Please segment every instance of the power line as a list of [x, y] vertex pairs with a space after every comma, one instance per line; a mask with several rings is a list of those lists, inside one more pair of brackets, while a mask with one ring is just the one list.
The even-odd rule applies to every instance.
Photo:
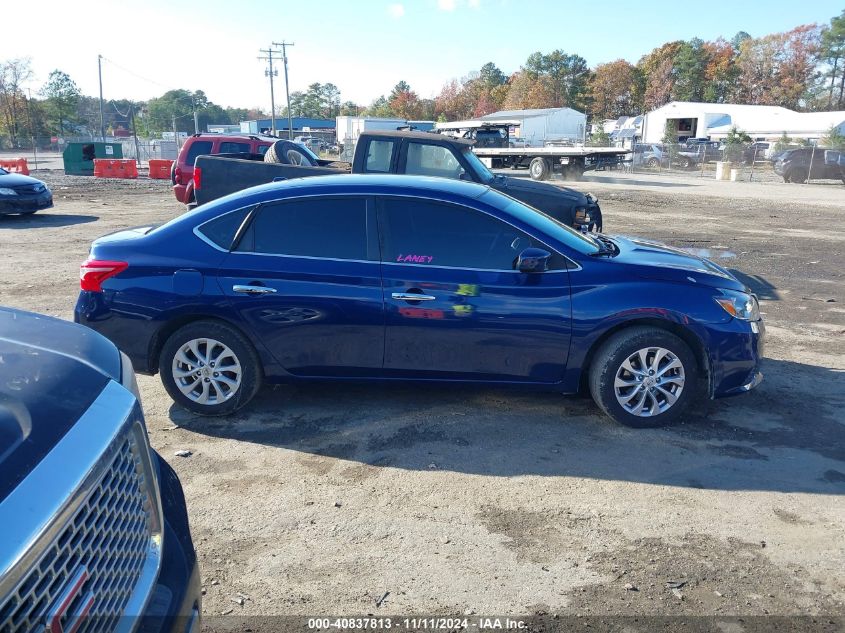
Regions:
[[161, 83], [143, 76], [133, 71], [128, 69], [112, 60], [102, 56], [102, 59], [110, 64], [127, 73], [137, 78], [150, 83], [166, 89], [167, 90], [174, 90], [175, 88]]
[[277, 55], [282, 52], [273, 48], [275, 44], [266, 49], [259, 49], [259, 52], [266, 54], [263, 56], [259, 56], [257, 59], [268, 62], [268, 68], [265, 72], [265, 76], [269, 76], [270, 82], [271, 108], [271, 131], [273, 136], [276, 136], [276, 118], [274, 90], [274, 76], [277, 76], [278, 72], [273, 70], [273, 54]]

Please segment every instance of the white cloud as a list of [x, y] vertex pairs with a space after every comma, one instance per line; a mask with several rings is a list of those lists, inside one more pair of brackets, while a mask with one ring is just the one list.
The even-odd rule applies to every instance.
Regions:
[[402, 18], [405, 13], [405, 9], [403, 4], [399, 3], [394, 3], [387, 6], [388, 13], [392, 18], [397, 19]]
[[480, 8], [481, 4], [481, 0], [468, 0], [468, 6], [473, 9], [477, 9]]
[[456, 0], [438, 0], [438, 7], [440, 10], [450, 12], [455, 10], [457, 4]]

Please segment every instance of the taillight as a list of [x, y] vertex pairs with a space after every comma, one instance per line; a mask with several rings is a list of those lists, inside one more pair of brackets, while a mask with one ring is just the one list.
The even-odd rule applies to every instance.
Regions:
[[202, 171], [200, 168], [194, 167], [193, 173], [193, 177], [194, 189], [197, 190], [201, 189], [202, 175]]
[[102, 282], [120, 273], [128, 267], [128, 262], [102, 260], [87, 260], [80, 266], [80, 285], [81, 289], [87, 291], [102, 292]]

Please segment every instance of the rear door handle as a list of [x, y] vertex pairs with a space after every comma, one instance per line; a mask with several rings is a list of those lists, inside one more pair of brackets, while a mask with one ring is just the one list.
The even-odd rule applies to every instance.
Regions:
[[399, 300], [410, 301], [429, 301], [434, 300], [437, 298], [434, 296], [417, 293], [408, 293], [396, 292], [391, 295], [393, 299]]
[[248, 294], [252, 294], [256, 295], [276, 293], [277, 291], [275, 288], [263, 286], [251, 285], [234, 285], [232, 289], [234, 292]]

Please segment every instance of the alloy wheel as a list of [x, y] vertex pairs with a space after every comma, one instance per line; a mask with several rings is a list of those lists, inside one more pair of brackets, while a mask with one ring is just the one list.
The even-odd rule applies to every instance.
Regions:
[[228, 400], [236, 393], [242, 382], [242, 370], [240, 362], [235, 353], [227, 346], [219, 341], [209, 338], [196, 338], [188, 341], [181, 346], [173, 358], [171, 371], [174, 381], [181, 392], [192, 401], [204, 405], [216, 405]]
[[639, 350], [630, 355], [617, 370], [614, 381], [614, 393], [618, 403], [627, 412], [638, 417], [651, 417], [665, 412], [677, 402], [684, 388], [685, 376], [684, 366], [680, 359], [669, 350], [661, 347], [648, 347]]

